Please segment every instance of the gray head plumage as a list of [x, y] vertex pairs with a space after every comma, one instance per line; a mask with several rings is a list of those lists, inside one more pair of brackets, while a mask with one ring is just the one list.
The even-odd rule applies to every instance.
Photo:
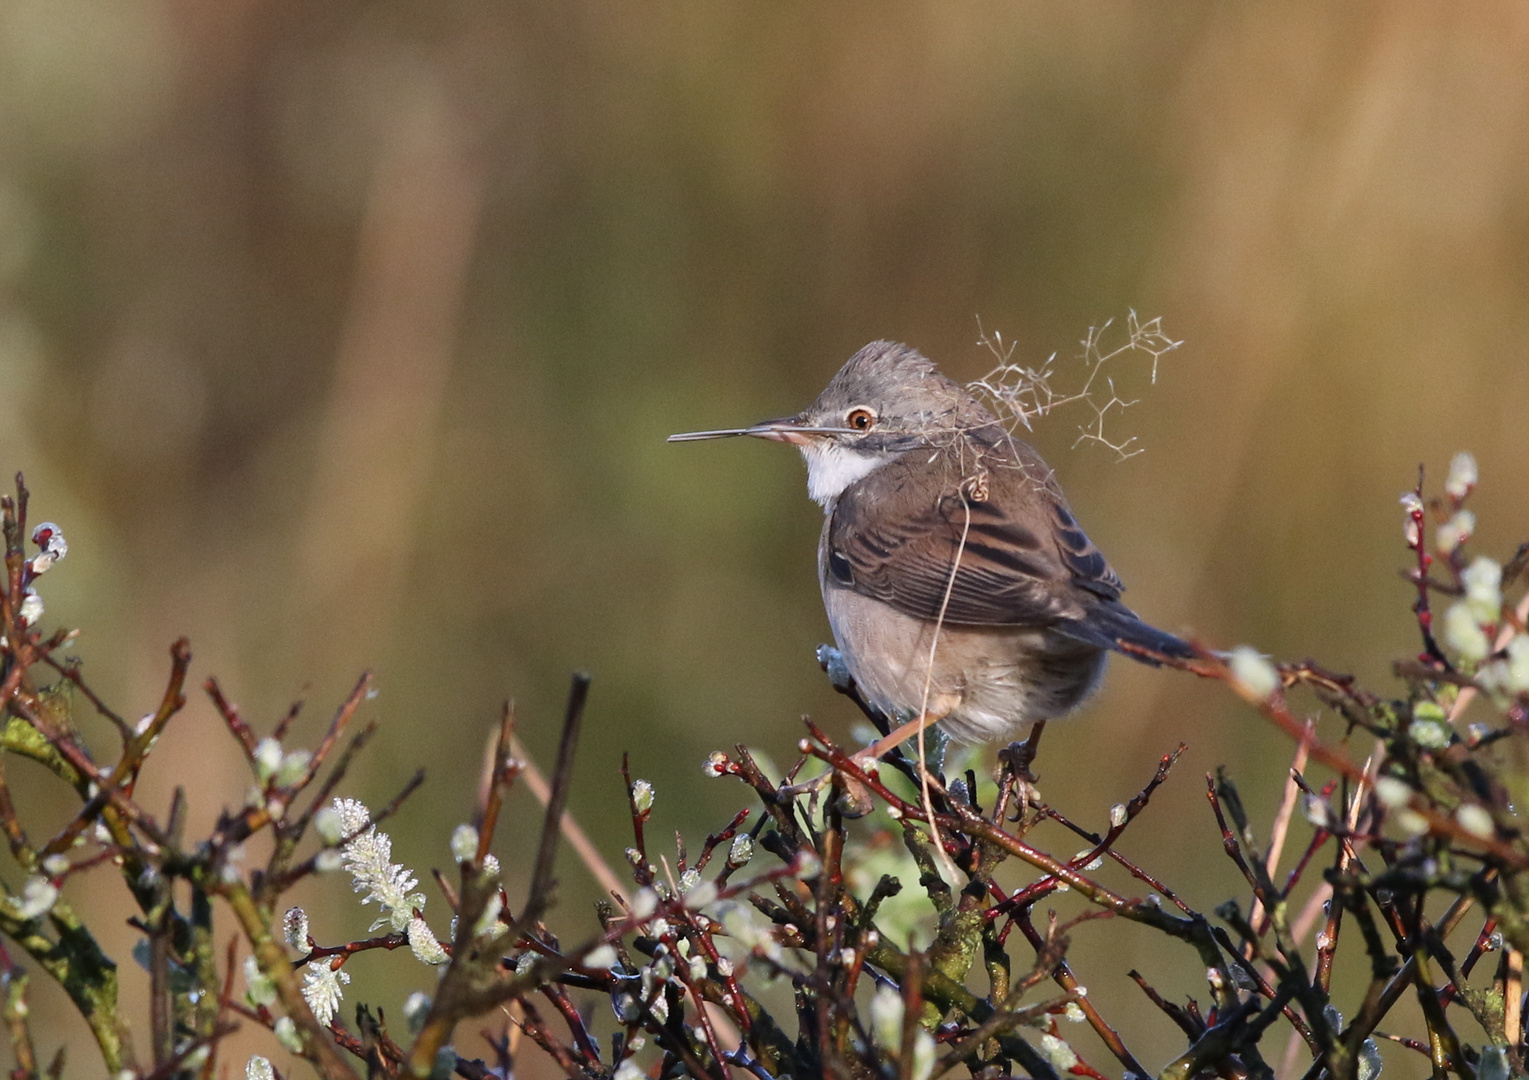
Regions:
[[996, 423], [996, 419], [959, 384], [939, 371], [935, 364], [909, 345], [885, 340], [868, 343], [844, 364], [817, 399], [800, 416], [806, 426], [826, 428], [855, 428], [857, 409], [871, 413], [871, 422], [863, 435], [850, 434], [840, 438], [870, 451], [904, 450], [938, 440], [955, 431], [966, 431]]

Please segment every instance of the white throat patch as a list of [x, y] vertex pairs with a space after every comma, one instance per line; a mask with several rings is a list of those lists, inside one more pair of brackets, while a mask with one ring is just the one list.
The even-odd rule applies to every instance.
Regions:
[[831, 441], [815, 442], [799, 446], [807, 465], [809, 497], [823, 506], [841, 494], [848, 486], [871, 473], [891, 459], [885, 455], [849, 449]]

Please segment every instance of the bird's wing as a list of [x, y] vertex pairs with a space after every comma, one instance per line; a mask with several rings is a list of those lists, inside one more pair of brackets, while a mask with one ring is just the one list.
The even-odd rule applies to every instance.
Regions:
[[[1003, 462], [984, 470], [986, 485], [961, 485], [959, 471], [915, 451], [881, 468], [845, 489], [826, 527], [823, 573], [827, 582], [882, 601], [907, 614], [933, 621], [944, 607], [944, 622], [954, 625], [1049, 626], [1082, 620], [1097, 603], [1116, 600], [1122, 588], [1118, 577], [1076, 523], [1040, 459]], [[933, 485], [920, 469], [952, 476], [951, 483]]]

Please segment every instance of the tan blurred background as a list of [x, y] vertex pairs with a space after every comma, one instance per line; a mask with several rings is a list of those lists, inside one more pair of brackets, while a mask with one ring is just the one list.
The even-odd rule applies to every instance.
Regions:
[[[87, 676], [129, 716], [153, 705], [177, 634], [263, 729], [300, 695], [312, 714], [291, 741], [308, 743], [364, 666], [376, 671], [383, 733], [349, 791], [378, 806], [420, 765], [429, 782], [395, 832], [395, 856], [418, 868], [446, 864], [449, 828], [468, 815], [483, 737], [503, 698], [514, 697], [531, 750], [549, 764], [569, 671], [595, 674], [573, 808], [612, 860], [621, 858], [621, 752], [658, 788], [658, 825], [699, 839], [742, 803], [742, 789], [701, 777], [705, 754], [744, 740], [785, 761], [809, 712], [842, 737], [854, 717], [818, 672], [811, 649], [826, 636], [812, 568], [818, 519], [794, 455], [766, 444], [664, 445], [664, 435], [798, 410], [858, 346], [878, 336], [911, 341], [961, 379], [987, 371], [976, 320], [1017, 343], [1016, 360], [1070, 363], [1087, 328], [1133, 308], [1185, 341], [1121, 423], [1148, 451], [1122, 464], [1095, 446], [1070, 450], [1079, 416], [1057, 415], [1035, 437], [1143, 613], [1162, 626], [1385, 679], [1390, 659], [1413, 651], [1396, 497], [1426, 461], [1438, 477], [1458, 448], [1478, 455], [1483, 548], [1503, 555], [1529, 533], [1529, 9], [1517, 5], [803, 4], [188, 3], [181, 0], [6, 0], [0, 8], [0, 472], [26, 471], [37, 516], [62, 523], [72, 555], [43, 582], [48, 624], [81, 626]], [[1192, 749], [1125, 848], [1205, 906], [1237, 890], [1220, 860], [1199, 777], [1225, 762], [1261, 815], [1272, 810], [1285, 743], [1215, 687], [1121, 663], [1087, 717], [1049, 732], [1039, 768], [1049, 798], [1094, 825], [1182, 738]], [[1138, 965], [1172, 994], [1204, 993], [1193, 957], [1119, 926], [1080, 930], [1073, 957], [1096, 999], [1154, 1068], [1179, 1038], [1122, 977]], [[197, 699], [157, 755], [151, 800], [185, 782], [202, 827], [248, 783], [209, 707]], [[430, 975], [399, 955], [357, 959], [352, 993], [391, 1012]], [[329, 941], [362, 933], [370, 919], [336, 880], [314, 895], [314, 933]], [[95, 1054], [52, 990], [37, 992], [42, 1042], [75, 1041], [74, 1068], [89, 1074]], [[580, 935], [595, 888], [567, 862], [558, 928]], [[527, 799], [499, 845], [513, 862], [535, 820]], [[112, 923], [130, 997], [143, 986]], [[1109, 1058], [1087, 1035], [1078, 1046], [1099, 1067]]]

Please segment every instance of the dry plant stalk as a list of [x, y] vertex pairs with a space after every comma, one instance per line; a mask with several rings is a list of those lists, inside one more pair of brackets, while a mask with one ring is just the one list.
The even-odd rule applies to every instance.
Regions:
[[1084, 370], [1082, 383], [1073, 390], [1052, 385], [1057, 376], [1057, 358], [1054, 353], [1039, 365], [1022, 365], [1013, 359], [1016, 343], [1004, 341], [1002, 334], [979, 329], [979, 343], [992, 354], [998, 363], [989, 373], [967, 386], [1012, 432], [1021, 426], [1032, 431], [1034, 422], [1060, 409], [1077, 404], [1086, 405], [1094, 415], [1088, 423], [1079, 425], [1074, 446], [1091, 441], [1112, 451], [1122, 460], [1143, 452], [1135, 436], [1120, 438], [1106, 436], [1105, 419], [1138, 403], [1118, 396], [1113, 375], [1105, 373], [1105, 367], [1134, 352], [1151, 359], [1150, 382], [1155, 386], [1160, 359], [1183, 343], [1164, 334], [1159, 317], [1142, 323], [1134, 310], [1128, 312], [1125, 342], [1105, 348], [1104, 341], [1114, 319], [1090, 327], [1082, 342], [1079, 358]]

